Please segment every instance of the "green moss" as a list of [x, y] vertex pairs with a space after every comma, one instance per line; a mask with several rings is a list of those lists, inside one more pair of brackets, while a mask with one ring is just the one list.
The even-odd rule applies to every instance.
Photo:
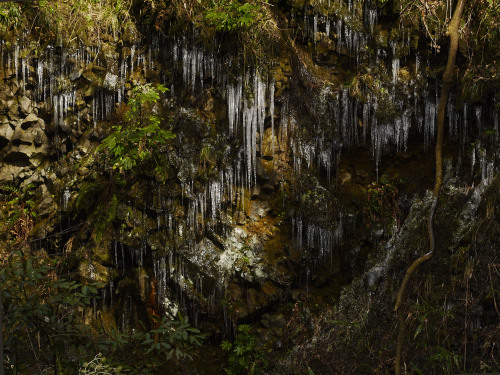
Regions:
[[79, 192], [72, 208], [71, 209], [75, 216], [82, 212], [87, 214], [91, 212], [95, 205], [99, 195], [102, 193], [103, 188], [102, 184], [96, 181], [92, 181], [90, 182], [84, 182], [80, 188]]

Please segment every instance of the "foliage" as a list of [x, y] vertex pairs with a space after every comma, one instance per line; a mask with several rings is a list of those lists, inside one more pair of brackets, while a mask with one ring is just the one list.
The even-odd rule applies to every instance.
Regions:
[[[166, 317], [160, 318], [152, 316], [156, 323], [157, 327], [148, 332], [142, 331], [128, 333], [111, 330], [109, 339], [100, 343], [100, 349], [109, 352], [115, 361], [121, 362], [124, 371], [134, 373], [137, 369], [142, 374], [146, 372], [152, 371], [168, 361], [192, 360], [195, 353], [195, 348], [201, 347], [206, 335], [201, 333], [198, 329], [190, 326], [188, 318], [178, 314], [178, 320], [171, 320]], [[124, 353], [133, 354], [135, 362], [133, 366], [127, 365], [126, 361], [120, 360], [120, 356], [115, 355], [112, 353]], [[142, 357], [145, 357], [145, 361], [138, 360]]]
[[372, 222], [380, 222], [392, 218], [395, 224], [399, 224], [399, 216], [400, 214], [398, 206], [399, 191], [397, 186], [402, 182], [398, 175], [391, 178], [386, 175], [380, 177], [379, 182], [372, 182], [366, 190], [366, 198], [364, 206], [364, 213], [370, 218]]
[[236, 37], [242, 52], [241, 57], [246, 60], [255, 57], [255, 63], [261, 62], [265, 50], [274, 45], [280, 38], [280, 33], [271, 16], [270, 5], [267, 0], [172, 0], [168, 2], [160, 0], [150, 0], [150, 18], [154, 19], [156, 29], [164, 30], [166, 25], [178, 24], [184, 22], [192, 23], [195, 28], [203, 31], [200, 35], [208, 43], [212, 43], [215, 32], [219, 32]]
[[102, 179], [95, 181], [83, 183], [74, 202], [71, 207], [73, 218], [76, 219], [78, 215], [83, 215], [93, 230], [93, 236], [96, 243], [100, 243], [105, 232], [116, 219], [118, 206], [118, 198], [114, 187], [124, 185], [123, 181], [118, 176], [114, 176], [111, 181]]
[[[463, 20], [460, 29], [460, 36], [461, 42], [460, 51], [471, 64], [475, 59], [478, 64], [473, 64], [467, 68], [472, 69], [484, 65], [485, 60], [493, 62], [499, 58], [500, 29], [500, 3], [496, 0], [477, 0], [467, 5], [464, 10]], [[400, 20], [407, 27], [422, 25], [431, 41], [431, 46], [439, 50], [443, 42], [447, 44], [446, 32], [453, 13], [449, 2], [437, 1], [429, 1], [397, 0], [394, 7], [399, 9]], [[490, 78], [486, 74], [483, 78]]]
[[12, 235], [15, 241], [19, 243], [26, 240], [30, 231], [33, 227], [36, 215], [35, 206], [35, 187], [33, 184], [29, 184], [22, 190], [16, 187], [9, 185], [2, 186], [0, 190], [0, 201], [3, 207], [5, 220], [3, 224], [0, 228], [3, 233]]
[[155, 172], [164, 180], [165, 176], [162, 166], [162, 147], [166, 145], [168, 140], [176, 136], [170, 131], [159, 128], [162, 119], [155, 114], [155, 105], [160, 97], [158, 93], [168, 91], [162, 84], [152, 88], [151, 84], [146, 84], [137, 86], [132, 90], [132, 94], [128, 104], [128, 110], [125, 117], [129, 124], [122, 124], [113, 126], [113, 132], [104, 140], [97, 150], [104, 153], [111, 162], [113, 170], [117, 170], [123, 174], [128, 171], [135, 169], [148, 163], [153, 163]]
[[205, 15], [206, 20], [219, 31], [223, 31], [232, 32], [250, 28], [262, 19], [262, 10], [261, 5], [249, 2], [244, 2], [229, 0], [212, 0], [208, 6]]
[[[23, 21], [31, 25], [36, 21], [35, 29], [39, 31], [42, 37], [49, 39], [55, 38], [60, 45], [72, 42], [78, 39], [85, 42], [97, 44], [109, 36], [116, 40], [127, 30], [136, 32], [129, 12], [132, 2], [131, 0], [71, 0], [67, 1], [51, 0], [41, 0], [34, 2], [29, 2], [19, 5], [2, 6], [0, 12], [5, 14], [10, 26], [15, 26]], [[0, 22], [4, 18], [0, 14]]]
[[463, 358], [462, 356], [452, 352], [440, 346], [437, 346], [434, 351], [434, 353], [431, 359], [434, 362], [439, 365], [441, 373], [449, 375], [455, 373], [456, 371], [460, 371], [460, 369]]
[[58, 278], [56, 271], [62, 265], [60, 261], [43, 257], [35, 257], [17, 251], [0, 260], [0, 291], [4, 309], [3, 329], [5, 344], [5, 361], [8, 372], [23, 373], [36, 369], [36, 373], [49, 373], [57, 367], [61, 373], [74, 373], [80, 363], [80, 374], [146, 374], [168, 362], [192, 359], [196, 348], [202, 345], [205, 336], [197, 329], [190, 326], [188, 319], [180, 315], [178, 321], [156, 318], [156, 328], [149, 331], [120, 332], [113, 329], [98, 331], [92, 330], [86, 322], [91, 317], [85, 316], [93, 300], [97, 298], [100, 283], [81, 284], [73, 280]]
[[108, 358], [103, 357], [102, 353], [97, 353], [94, 358], [89, 361], [83, 363], [83, 365], [79, 368], [78, 375], [117, 375], [122, 373], [122, 367], [115, 367], [106, 359]]
[[45, 373], [48, 368], [71, 366], [70, 358], [76, 358], [87, 350], [91, 344], [89, 328], [81, 321], [79, 312], [91, 303], [91, 299], [96, 296], [99, 284], [94, 283], [85, 285], [72, 281], [57, 278], [56, 273], [57, 260], [28, 256], [17, 250], [2, 261], [3, 265], [0, 271], [0, 291], [4, 308], [4, 339], [6, 368], [11, 369], [17, 373], [34, 366], [41, 373]]
[[20, 9], [18, 5], [13, 3], [14, 2], [10, 2], [6, 4], [4, 3], [0, 5], [0, 23], [2, 31], [4, 31], [8, 28], [13, 27], [11, 28], [16, 28], [19, 23], [21, 14]]
[[237, 329], [237, 334], [235, 342], [223, 341], [220, 347], [229, 354], [228, 359], [228, 367], [224, 369], [228, 375], [251, 374], [261, 374], [269, 364], [262, 350], [257, 348], [256, 343], [256, 337], [251, 334], [249, 325], [239, 325]]

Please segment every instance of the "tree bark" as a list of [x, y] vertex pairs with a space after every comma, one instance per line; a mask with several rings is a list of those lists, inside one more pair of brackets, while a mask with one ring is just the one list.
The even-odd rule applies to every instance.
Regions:
[[401, 375], [401, 359], [404, 336], [405, 321], [403, 313], [400, 309], [407, 286], [413, 274], [421, 264], [432, 258], [435, 252], [434, 220], [442, 183], [443, 168], [442, 167], [442, 153], [447, 102], [448, 102], [453, 82], [453, 75], [458, 48], [459, 40], [459, 26], [466, 0], [458, 0], [454, 13], [447, 30], [447, 34], [450, 39], [450, 46], [446, 68], [442, 78], [442, 87], [440, 99], [438, 107], [438, 130], [435, 150], [436, 160], [436, 179], [433, 194], [433, 199], [430, 210], [428, 220], [429, 251], [424, 255], [414, 261], [407, 270], [399, 290], [396, 301], [395, 309], [398, 313], [399, 328], [395, 364], [395, 371], [396, 375]]

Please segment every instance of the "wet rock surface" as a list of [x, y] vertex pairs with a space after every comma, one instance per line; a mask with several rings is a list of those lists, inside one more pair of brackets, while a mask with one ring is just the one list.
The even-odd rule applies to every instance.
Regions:
[[[93, 56], [92, 45], [44, 54], [37, 59], [30, 52], [17, 63], [38, 74], [22, 81], [22, 72], [4, 71], [0, 97], [0, 184], [35, 185], [40, 220], [31, 233], [34, 243], [48, 253], [70, 252], [77, 272], [83, 279], [105, 283], [101, 308], [110, 308], [109, 324], [124, 330], [138, 327], [139, 311], [152, 310], [173, 317], [180, 310], [203, 328], [213, 331], [217, 340], [231, 333], [238, 322], [255, 322], [263, 344], [281, 351], [292, 337], [302, 340], [272, 369], [277, 373], [290, 374], [311, 368], [319, 375], [327, 368], [344, 373], [363, 373], [354, 364], [342, 362], [337, 354], [349, 348], [356, 353], [365, 350], [356, 345], [379, 335], [389, 347], [388, 333], [393, 329], [392, 300], [406, 267], [426, 247], [425, 218], [430, 205], [429, 192], [433, 176], [432, 148], [437, 112], [435, 76], [425, 80], [418, 68], [418, 52], [371, 20], [355, 27], [334, 12], [309, 9], [289, 23], [302, 33], [288, 59], [270, 55], [270, 73], [244, 67], [234, 55], [233, 61], [189, 40], [159, 36], [139, 44], [109, 46], [107, 56]], [[159, 109], [171, 122], [163, 124], [177, 135], [165, 151], [170, 156], [164, 180], [146, 167], [132, 177], [112, 171], [96, 150], [137, 82], [165, 83], [171, 90], [161, 97]], [[462, 265], [474, 230], [481, 231], [481, 222], [497, 217], [493, 188], [498, 185], [495, 168], [498, 157], [494, 146], [483, 147], [478, 142], [470, 155], [451, 148], [447, 182], [438, 214], [439, 246], [446, 254]], [[474, 113], [450, 107], [454, 135], [471, 133], [484, 122], [498, 127], [498, 110], [489, 111], [476, 101]], [[473, 315], [491, 325], [491, 300], [476, 306]], [[131, 295], [136, 303], [126, 321], [118, 310]], [[491, 252], [495, 245], [492, 235], [485, 235], [484, 246]], [[384, 347], [381, 360], [390, 361], [390, 350]], [[408, 185], [387, 178], [401, 174]], [[364, 72], [355, 80], [351, 69]], [[312, 352], [320, 358], [306, 363]], [[442, 273], [455, 271], [443, 266]], [[51, 76], [63, 83], [56, 86]]]

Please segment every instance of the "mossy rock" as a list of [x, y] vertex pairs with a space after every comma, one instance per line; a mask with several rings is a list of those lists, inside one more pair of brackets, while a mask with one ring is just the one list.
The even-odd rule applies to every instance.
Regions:
[[95, 282], [104, 283], [108, 283], [110, 276], [109, 269], [101, 264], [100, 263], [86, 260], [82, 260], [79, 264], [78, 269], [79, 274], [84, 278], [91, 281]]

